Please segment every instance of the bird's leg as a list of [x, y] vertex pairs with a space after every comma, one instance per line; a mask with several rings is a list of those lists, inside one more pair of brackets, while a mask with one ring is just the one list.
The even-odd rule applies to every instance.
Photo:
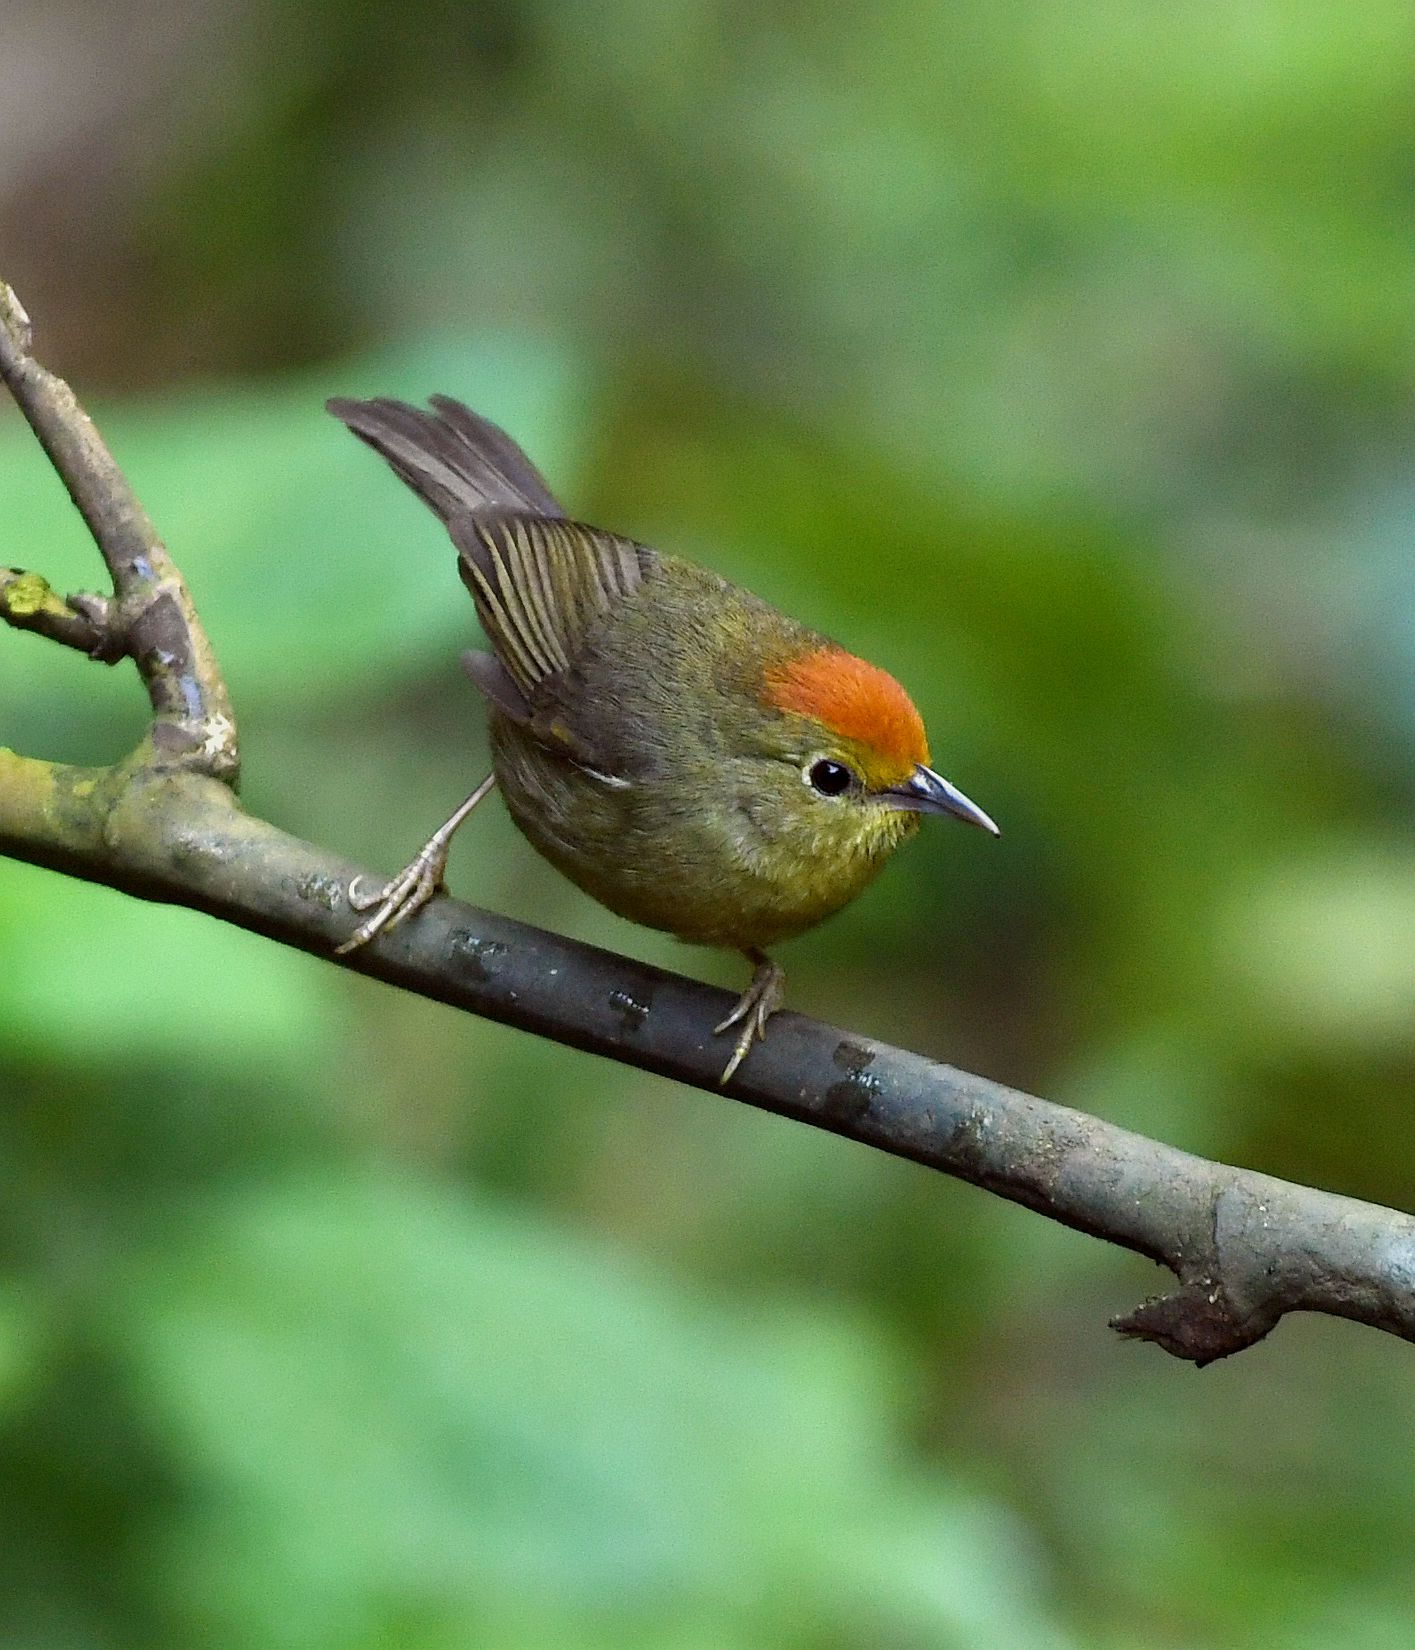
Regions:
[[381, 932], [390, 931], [423, 907], [443, 886], [450, 844], [454, 833], [495, 785], [495, 773], [488, 776], [438, 829], [399, 874], [380, 889], [367, 894], [359, 893], [359, 876], [350, 883], [346, 897], [351, 908], [358, 913], [374, 908], [373, 913], [334, 953], [342, 956], [368, 943]]
[[764, 1040], [768, 1018], [782, 1005], [784, 997], [785, 972], [759, 949], [749, 948], [743, 953], [755, 967], [752, 981], [731, 1012], [713, 1031], [718, 1035], [740, 1025], [733, 1053], [719, 1082], [724, 1085], [731, 1079], [755, 1041]]

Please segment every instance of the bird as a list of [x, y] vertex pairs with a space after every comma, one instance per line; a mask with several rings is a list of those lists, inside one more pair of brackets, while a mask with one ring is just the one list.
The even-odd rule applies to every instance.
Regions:
[[728, 1084], [784, 999], [785, 974], [767, 949], [805, 932], [857, 897], [926, 814], [948, 815], [1000, 836], [994, 820], [933, 768], [921, 714], [893, 675], [701, 565], [571, 518], [512, 436], [456, 399], [434, 394], [426, 409], [390, 398], [330, 398], [327, 410], [377, 453], [443, 522], [490, 649], [466, 652], [462, 664], [488, 708], [492, 770], [393, 880], [367, 892], [357, 878], [346, 892], [352, 910], [370, 914], [337, 950], [345, 955], [409, 918], [442, 889], [452, 835], [496, 785], [514, 822], [535, 849], [582, 890], [622, 917], [690, 942], [740, 952], [753, 967], [752, 981], [713, 1033], [734, 1038], [720, 1082]]

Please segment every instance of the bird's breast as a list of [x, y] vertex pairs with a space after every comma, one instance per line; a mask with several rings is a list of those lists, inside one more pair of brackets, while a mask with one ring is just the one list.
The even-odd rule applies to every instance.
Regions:
[[694, 788], [670, 777], [625, 782], [621, 776], [596, 774], [553, 751], [504, 718], [493, 717], [493, 750], [497, 775], [511, 817], [532, 845], [568, 878], [616, 914], [692, 942], [738, 949], [769, 945], [811, 928], [853, 898], [874, 877], [885, 855], [867, 845], [805, 830], [784, 829], [749, 797], [735, 798], [709, 786]]

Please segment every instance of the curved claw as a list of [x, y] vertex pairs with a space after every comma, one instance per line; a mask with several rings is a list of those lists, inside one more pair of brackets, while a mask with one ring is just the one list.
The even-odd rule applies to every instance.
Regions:
[[345, 955], [368, 943], [383, 932], [390, 932], [428, 903], [442, 887], [446, 853], [433, 858], [421, 853], [396, 877], [380, 889], [367, 894], [360, 892], [361, 877], [355, 876], [346, 891], [346, 900], [356, 913], [373, 909], [373, 914], [349, 938], [335, 949], [335, 955]]
[[375, 908], [372, 915], [333, 954], [346, 955], [371, 941], [380, 933], [392, 930], [427, 904], [443, 887], [450, 844], [455, 832], [496, 783], [494, 773], [486, 777], [423, 846], [415, 857], [397, 876], [374, 893], [361, 893], [362, 876], [354, 876], [346, 891], [346, 899], [352, 911], [361, 912]]
[[357, 912], [362, 912], [382, 902], [391, 884], [387, 884], [369, 894], [360, 894], [359, 888], [364, 879], [362, 874], [358, 874], [350, 882], [346, 891], [346, 900], [351, 909]]
[[768, 1019], [781, 1005], [784, 998], [785, 973], [782, 969], [762, 953], [748, 953], [749, 957], [756, 965], [752, 981], [727, 1017], [714, 1028], [714, 1034], [722, 1034], [738, 1024], [741, 1029], [735, 1041], [733, 1052], [719, 1080], [721, 1086], [730, 1081], [755, 1042], [764, 1040]]

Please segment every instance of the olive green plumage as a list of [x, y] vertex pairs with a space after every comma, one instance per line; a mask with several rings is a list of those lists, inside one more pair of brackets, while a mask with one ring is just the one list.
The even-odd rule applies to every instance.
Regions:
[[899, 842], [916, 829], [919, 815], [885, 805], [868, 793], [831, 799], [812, 792], [802, 773], [819, 756], [850, 760], [849, 744], [805, 717], [785, 715], [765, 698], [764, 674], [772, 665], [831, 643], [706, 569], [565, 518], [537, 473], [509, 439], [456, 403], [435, 397], [436, 415], [392, 402], [331, 402], [331, 409], [386, 458], [446, 522], [493, 653], [467, 655], [467, 669], [489, 700], [494, 768], [512, 818], [533, 845], [572, 881], [622, 916], [691, 941], [740, 949], [761, 948], [809, 928], [856, 896]]
[[699, 567], [645, 551], [642, 584], [617, 603], [612, 618], [592, 625], [570, 672], [539, 685], [530, 722], [519, 721], [494, 705], [491, 720], [494, 765], [511, 814], [531, 842], [573, 881], [621, 915], [701, 944], [761, 948], [809, 928], [855, 896], [880, 867], [890, 848], [917, 825], [917, 816], [882, 808], [867, 799], [842, 805], [811, 793], [801, 775], [827, 742], [801, 719], [786, 721], [762, 704], [761, 660], [820, 640]]
[[[383, 457], [445, 522], [492, 651], [466, 654], [466, 668], [489, 702], [494, 773], [515, 823], [537, 849], [574, 882], [619, 915], [688, 940], [742, 950], [755, 966], [752, 983], [716, 1032], [736, 1032], [722, 1082], [730, 1079], [782, 1000], [785, 977], [763, 948], [811, 927], [857, 895], [926, 811], [949, 813], [996, 832], [987, 816], [932, 769], [919, 712], [893, 678], [705, 569], [567, 518], [538, 472], [508, 435], [454, 400], [433, 396], [431, 413], [391, 400], [331, 401], [328, 408]], [[405, 920], [441, 888], [451, 836], [490, 788], [488, 779], [456, 810], [397, 877], [370, 895], [348, 889], [351, 908], [374, 913], [338, 949], [344, 955]]]

